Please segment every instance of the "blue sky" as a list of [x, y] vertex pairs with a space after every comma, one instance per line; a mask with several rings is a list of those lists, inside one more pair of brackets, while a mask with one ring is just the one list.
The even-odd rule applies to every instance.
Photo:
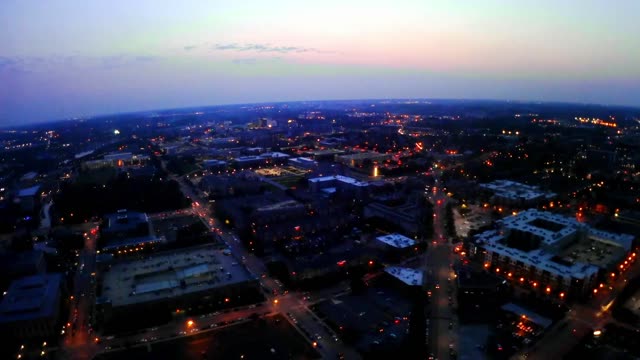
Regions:
[[640, 1], [630, 0], [607, 1], [601, 0], [528, 1], [487, 0], [483, 1], [410, 0], [238, 1], [123, 1], [3, 0], [0, 5], [0, 124], [17, 124], [109, 113], [214, 104], [293, 100], [409, 97], [442, 98], [478, 98], [586, 102], [640, 106]]

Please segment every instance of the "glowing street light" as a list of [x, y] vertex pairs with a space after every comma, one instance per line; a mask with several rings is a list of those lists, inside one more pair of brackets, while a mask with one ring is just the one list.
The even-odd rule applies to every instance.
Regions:
[[188, 320], [187, 323], [187, 327], [191, 328], [192, 327], [194, 326], [194, 321], [192, 320]]

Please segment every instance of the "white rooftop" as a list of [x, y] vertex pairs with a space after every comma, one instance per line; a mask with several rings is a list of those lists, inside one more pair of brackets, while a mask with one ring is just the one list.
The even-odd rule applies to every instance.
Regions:
[[493, 191], [496, 195], [504, 198], [517, 199], [532, 200], [540, 198], [550, 198], [556, 195], [551, 192], [542, 191], [539, 187], [508, 180], [496, 180], [492, 182], [484, 184], [480, 184], [480, 187]]
[[[576, 262], [570, 265], [563, 265], [551, 259], [557, 255], [570, 243], [577, 243], [585, 237], [589, 239], [606, 243], [621, 247], [626, 251], [631, 250], [633, 235], [611, 233], [594, 229], [572, 218], [552, 213], [530, 209], [516, 215], [505, 218], [499, 221], [502, 230], [490, 230], [480, 234], [476, 238], [487, 251], [506, 256], [516, 261], [548, 271], [552, 274], [567, 277], [583, 278], [588, 277], [598, 272], [598, 267], [592, 264], [581, 262]], [[502, 242], [512, 230], [530, 233], [541, 238], [541, 245], [537, 250], [525, 251], [507, 246]]]
[[148, 302], [166, 298], [179, 297], [186, 294], [210, 290], [229, 285], [254, 280], [253, 276], [239, 263], [231, 256], [224, 255], [224, 251], [211, 246], [206, 245], [201, 247], [189, 248], [172, 252], [158, 253], [146, 259], [129, 261], [115, 264], [104, 274], [103, 295], [112, 302], [113, 306], [117, 306]]
[[309, 179], [309, 182], [315, 183], [320, 182], [336, 181], [346, 183], [355, 186], [364, 187], [368, 186], [368, 183], [360, 181], [356, 179], [349, 177], [341, 175], [336, 175], [334, 176], [329, 176], [313, 178]]
[[423, 271], [418, 269], [399, 267], [392, 266], [385, 268], [385, 272], [398, 279], [408, 285], [413, 286], [419, 286], [423, 284]]
[[399, 234], [387, 234], [389, 235], [380, 236], [375, 239], [386, 244], [393, 247], [401, 249], [414, 246], [416, 243], [415, 241], [403, 235]]

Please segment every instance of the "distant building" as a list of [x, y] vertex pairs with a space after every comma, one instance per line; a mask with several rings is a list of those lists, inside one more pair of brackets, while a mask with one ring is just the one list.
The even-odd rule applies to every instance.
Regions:
[[158, 253], [146, 259], [121, 262], [113, 264], [103, 275], [102, 297], [97, 300], [97, 309], [105, 322], [136, 321], [137, 314], [144, 316], [166, 315], [178, 309], [185, 309], [200, 305], [220, 308], [230, 305], [241, 305], [251, 303], [259, 297], [259, 284], [257, 279], [241, 264], [234, 258], [215, 246], [207, 245], [168, 252]]
[[27, 188], [20, 189], [17, 194], [17, 198], [19, 201], [20, 207], [22, 211], [30, 211], [28, 212], [34, 211], [40, 202], [40, 185], [36, 185], [31, 187]]
[[528, 185], [508, 180], [497, 180], [490, 183], [482, 184], [478, 186], [493, 193], [491, 200], [493, 203], [501, 205], [521, 207], [528, 207], [538, 205], [555, 198], [556, 194], [554, 193], [541, 190], [540, 187]]
[[374, 162], [384, 162], [392, 157], [388, 154], [373, 152], [363, 152], [359, 153], [344, 155], [337, 155], [335, 158], [336, 161], [351, 167], [361, 167], [367, 162], [373, 163]]
[[106, 167], [114, 167], [118, 168], [131, 167], [143, 166], [150, 160], [150, 156], [134, 154], [127, 152], [125, 153], [115, 153], [104, 155], [103, 159], [94, 160], [90, 161], [86, 161], [82, 163], [82, 167], [86, 169], [96, 169]]
[[316, 192], [323, 192], [329, 195], [338, 192], [349, 194], [357, 198], [364, 198], [368, 193], [369, 184], [350, 177], [339, 175], [334, 176], [327, 176], [308, 179], [311, 191]]
[[63, 278], [61, 274], [48, 274], [25, 277], [12, 282], [0, 305], [0, 326], [5, 333], [9, 333], [12, 337], [25, 338], [43, 338], [59, 334], [58, 322], [60, 314], [60, 304], [63, 286]]
[[209, 160], [204, 160], [202, 163], [203, 167], [208, 170], [212, 171], [216, 171], [225, 170], [227, 166], [227, 162], [226, 161], [211, 159]]
[[290, 156], [286, 154], [278, 152], [271, 152], [258, 155], [243, 156], [232, 159], [235, 166], [242, 169], [260, 166], [273, 165], [281, 165], [285, 164]]
[[318, 165], [317, 161], [314, 160], [310, 158], [304, 157], [298, 157], [296, 158], [290, 158], [289, 161], [289, 165], [302, 169], [307, 170], [312, 170], [317, 169]]
[[631, 235], [610, 233], [594, 229], [574, 219], [551, 213], [531, 209], [498, 221], [499, 230], [492, 230], [476, 235], [474, 244], [485, 251], [485, 268], [513, 281], [539, 289], [548, 293], [567, 293], [583, 295], [592, 290], [599, 279], [608, 278], [610, 272], [616, 273], [627, 265], [622, 263], [632, 249], [634, 237]]

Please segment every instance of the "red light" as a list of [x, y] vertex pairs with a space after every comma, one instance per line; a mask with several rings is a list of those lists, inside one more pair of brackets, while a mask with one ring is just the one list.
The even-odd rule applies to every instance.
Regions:
[[374, 261], [372, 260], [371, 260], [367, 263], [371, 266], [374, 265]]
[[346, 260], [342, 260], [336, 263], [338, 264], [336, 265], [341, 266], [345, 266], [346, 264]]

